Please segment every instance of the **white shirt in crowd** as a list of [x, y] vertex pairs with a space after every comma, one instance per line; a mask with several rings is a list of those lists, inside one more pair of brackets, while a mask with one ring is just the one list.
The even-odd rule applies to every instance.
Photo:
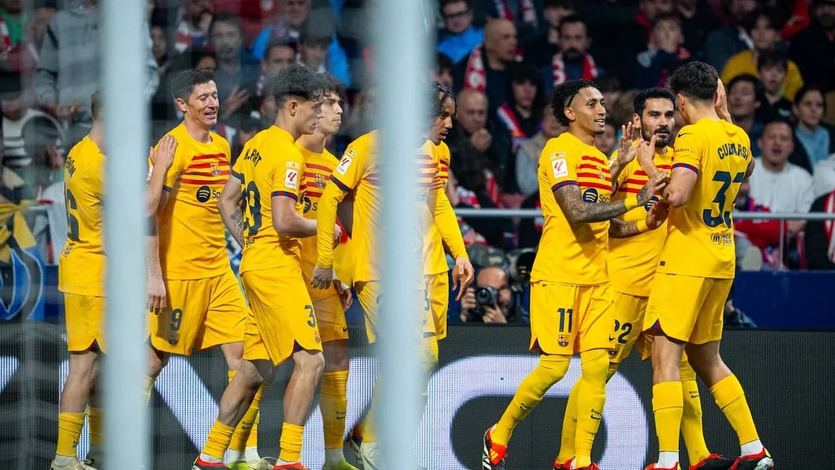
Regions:
[[825, 195], [835, 190], [835, 152], [825, 160], [817, 162], [814, 168], [814, 184], [815, 198]]
[[814, 200], [813, 180], [811, 175], [801, 167], [787, 162], [781, 171], [775, 172], [766, 169], [760, 158], [757, 158], [755, 168], [749, 180], [750, 184], [750, 194], [756, 203], [766, 206], [773, 212], [808, 212]]

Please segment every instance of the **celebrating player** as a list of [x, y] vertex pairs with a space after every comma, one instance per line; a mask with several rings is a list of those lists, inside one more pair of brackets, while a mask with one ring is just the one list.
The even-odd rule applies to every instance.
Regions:
[[[316, 221], [305, 219], [296, 207], [302, 192], [300, 181], [305, 170], [304, 159], [294, 143], [300, 136], [313, 133], [320, 109], [321, 79], [304, 66], [296, 65], [281, 71], [274, 79], [272, 90], [278, 110], [274, 125], [256, 134], [245, 146], [221, 195], [218, 205], [226, 227], [243, 248], [240, 270], [244, 288], [251, 307], [247, 320], [244, 353], [239, 372], [232, 380], [221, 398], [218, 415], [202, 451], [192, 467], [196, 470], [223, 468], [223, 458], [236, 425], [253, 414], [250, 403], [264, 383], [273, 381], [276, 366], [291, 357], [295, 366], [284, 396], [284, 418], [279, 445], [280, 453], [275, 469], [305, 469], [300, 462], [304, 427], [324, 365], [324, 361], [315, 312], [303, 279], [300, 258], [300, 239], [316, 234]], [[334, 237], [337, 242], [341, 234], [337, 227]]]
[[[679, 429], [682, 423], [683, 393], [679, 365], [685, 349], [690, 362], [699, 376], [709, 388], [716, 402], [738, 435], [742, 453], [730, 468], [764, 470], [774, 468], [772, 459], [760, 440], [740, 382], [720, 358], [719, 347], [722, 334], [724, 305], [734, 277], [735, 255], [732, 213], [733, 204], [742, 181], [754, 169], [749, 139], [745, 131], [729, 122], [725, 94], [714, 68], [702, 62], [692, 62], [677, 69], [670, 79], [685, 125], [676, 137], [672, 173], [662, 198], [671, 205], [668, 233], [652, 285], [642, 329], [655, 336], [652, 347], [653, 377], [653, 407], [660, 451], [658, 462], [646, 467], [653, 470], [679, 469]], [[641, 144], [638, 155], [641, 166], [650, 175], [659, 172], [652, 159], [657, 136], [653, 136], [650, 142]]]
[[[577, 419], [571, 468], [596, 469], [597, 465], [591, 462], [591, 448], [602, 417], [610, 352], [613, 347], [610, 337], [613, 318], [610, 306], [612, 302], [606, 269], [610, 220], [647, 203], [667, 181], [663, 173], [653, 176], [636, 194], [611, 202], [612, 177], [606, 156], [594, 147], [595, 136], [604, 133], [606, 111], [602, 94], [591, 82], [574, 79], [555, 89], [552, 106], [555, 117], [570, 130], [549, 141], [541, 153], [538, 173], [542, 206], [545, 219], [543, 234], [531, 275], [531, 350], [540, 353], [539, 364], [522, 383], [499, 421], [485, 432], [482, 462], [482, 470], [503, 469], [508, 445], [514, 428], [538, 405], [549, 388], [563, 377], [574, 353], [581, 354], [582, 376], [567, 407], [575, 408]], [[618, 227], [619, 236], [631, 236], [660, 226], [663, 220], [650, 210], [645, 219]]]
[[[325, 449], [325, 464], [322, 470], [358, 470], [344, 459], [343, 441], [347, 408], [347, 385], [349, 364], [348, 355], [348, 332], [345, 311], [352, 299], [350, 289], [337, 279], [331, 287], [325, 290], [312, 288], [311, 279], [317, 258], [317, 240], [313, 237], [301, 238], [301, 256], [302, 270], [318, 323], [325, 363], [320, 392], [320, 406], [323, 420]], [[339, 160], [325, 148], [328, 139], [339, 131], [342, 115], [341, 98], [345, 88], [332, 77], [324, 77], [326, 83], [320, 117], [314, 134], [302, 135], [295, 144], [304, 157], [304, 170], [302, 203], [305, 218], [315, 220], [318, 213], [319, 200], [324, 188]]]

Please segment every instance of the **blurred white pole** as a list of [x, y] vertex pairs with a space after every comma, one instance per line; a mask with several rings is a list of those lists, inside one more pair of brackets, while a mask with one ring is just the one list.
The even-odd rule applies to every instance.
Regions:
[[373, 23], [377, 31], [375, 45], [376, 52], [375, 71], [379, 124], [381, 131], [380, 157], [382, 162], [383, 221], [381, 233], [383, 261], [380, 342], [378, 352], [381, 380], [379, 425], [384, 462], [382, 469], [416, 469], [415, 441], [420, 418], [419, 395], [424, 382], [417, 355], [422, 322], [420, 315], [424, 301], [418, 289], [422, 282], [422, 264], [417, 205], [417, 150], [424, 140], [426, 111], [424, 102], [428, 85], [429, 44], [424, 25], [423, 12], [419, 1], [377, 0]]
[[144, 92], [147, 81], [145, 64], [147, 35], [145, 1], [103, 0], [100, 24], [102, 68], [102, 88], [107, 162], [105, 182], [104, 223], [105, 244], [107, 252], [107, 330], [108, 350], [103, 373], [106, 459], [109, 467], [130, 470], [148, 468], [148, 420], [143, 391], [147, 365], [147, 353], [144, 345], [146, 325], [146, 289], [144, 193], [146, 170], [148, 115]]

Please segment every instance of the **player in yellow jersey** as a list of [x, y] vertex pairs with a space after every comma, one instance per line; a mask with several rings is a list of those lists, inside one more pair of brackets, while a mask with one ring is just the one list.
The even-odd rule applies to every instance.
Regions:
[[[642, 358], [648, 358], [651, 344], [641, 332], [650, 286], [666, 236], [666, 225], [630, 238], [617, 238], [621, 223], [637, 222], [647, 216], [647, 208], [639, 208], [611, 221], [607, 266], [613, 297], [614, 328], [611, 335], [615, 341], [615, 349], [611, 358], [607, 381], [614, 375], [622, 361], [626, 359], [637, 341]], [[624, 129], [620, 148], [632, 153], [639, 142], [648, 141], [655, 135], [655, 152], [653, 159], [658, 169], [669, 172], [672, 164], [673, 150], [669, 146], [674, 125], [675, 99], [670, 90], [663, 88], [653, 88], [639, 91], [633, 99], [633, 121]], [[708, 451], [703, 434], [701, 404], [695, 373], [685, 358], [681, 365], [684, 407], [682, 434], [688, 452], [692, 470], [726, 470], [732, 462]], [[612, 199], [619, 200], [638, 193], [649, 177], [634, 158], [620, 172]], [[572, 407], [568, 407], [563, 421], [561, 449], [554, 466], [554, 470], [568, 470], [573, 456], [574, 433], [577, 417]], [[640, 137], [630, 142], [632, 125], [640, 131]], [[569, 402], [576, 401], [578, 386], [572, 390]], [[612, 158], [619, 158], [619, 150]]]
[[[606, 110], [602, 94], [590, 81], [568, 81], [556, 89], [551, 105], [555, 116], [569, 131], [548, 141], [541, 154], [538, 172], [542, 208], [545, 219], [543, 233], [531, 274], [531, 350], [540, 353], [539, 364], [524, 380], [499, 421], [485, 432], [481, 468], [485, 470], [502, 469], [513, 430], [541, 400], [549, 388], [563, 377], [573, 354], [581, 354], [582, 376], [577, 386], [576, 400], [567, 405], [576, 408], [577, 420], [571, 468], [596, 469], [597, 465], [591, 462], [591, 447], [602, 417], [610, 350], [614, 349], [610, 337], [613, 318], [610, 306], [612, 302], [606, 269], [610, 220], [649, 202], [651, 197], [665, 184], [665, 175], [659, 174], [650, 179], [635, 195], [612, 202], [612, 180], [617, 178], [621, 166], [612, 171], [604, 154], [594, 146], [595, 136], [604, 133]], [[651, 210], [644, 220], [618, 227], [618, 236], [631, 236], [660, 226], [662, 220]]]
[[[102, 220], [103, 181], [105, 160], [103, 152], [103, 126], [99, 96], [97, 92], [92, 99], [93, 126], [89, 134], [70, 150], [65, 163], [65, 194], [68, 228], [67, 239], [59, 260], [59, 290], [64, 293], [67, 336], [69, 355], [69, 371], [61, 394], [58, 424], [58, 438], [56, 454], [51, 466], [51, 470], [94, 470], [100, 467], [102, 419], [97, 387], [99, 360], [106, 350], [104, 338], [105, 290], [104, 286], [105, 254], [103, 245]], [[84, 424], [85, 410], [90, 424], [91, 449], [85, 462], [77, 460], [76, 446]]]
[[[332, 175], [319, 202], [318, 259], [313, 276], [314, 287], [327, 288], [333, 280], [333, 250], [326, 241], [333, 237], [328, 229], [336, 219], [337, 207], [350, 191], [354, 193], [352, 239], [357, 255], [352, 282], [365, 316], [366, 330], [370, 344], [376, 342], [378, 306], [380, 295], [380, 261], [377, 255], [379, 248], [376, 239], [381, 213], [380, 169], [376, 151], [377, 132], [373, 131], [358, 138], [349, 145]], [[453, 289], [460, 285], [459, 296], [473, 279], [473, 270], [468, 258], [454, 212], [438, 177], [438, 155], [435, 148], [446, 135], [452, 124], [451, 119], [455, 112], [454, 96], [448, 88], [436, 84], [433, 90], [433, 122], [427, 140], [418, 152], [420, 174], [418, 183], [426, 192], [426, 205], [431, 221], [440, 233], [441, 239], [449, 248], [456, 262], [453, 272]], [[362, 424], [359, 454], [366, 469], [379, 468], [378, 441], [374, 424], [376, 400], [372, 399], [372, 407]], [[437, 330], [430, 308], [427, 305], [424, 338], [425, 365], [430, 368], [437, 360]], [[430, 237], [427, 229], [422, 248], [424, 256], [429, 254], [425, 241]]]
[[[301, 258], [302, 270], [318, 323], [325, 363], [320, 392], [320, 404], [324, 430], [325, 452], [325, 464], [322, 470], [358, 470], [346, 461], [343, 452], [343, 439], [345, 432], [345, 419], [347, 412], [347, 385], [349, 364], [348, 351], [348, 329], [344, 310], [350, 305], [351, 297], [350, 288], [337, 279], [329, 289], [314, 289], [311, 284], [312, 273], [317, 259], [316, 237], [301, 238]], [[342, 115], [341, 98], [345, 88], [332, 77], [327, 76], [320, 118], [315, 132], [310, 135], [302, 135], [295, 144], [304, 157], [305, 170], [302, 184], [303, 192], [301, 201], [305, 218], [315, 220], [318, 213], [319, 200], [324, 188], [339, 160], [325, 148], [328, 139], [339, 131]]]
[[[321, 79], [304, 66], [296, 65], [281, 71], [272, 82], [272, 92], [278, 109], [274, 125], [258, 133], [246, 144], [233, 169], [233, 176], [224, 187], [218, 204], [224, 223], [243, 249], [240, 269], [243, 286], [252, 310], [247, 320], [243, 360], [238, 372], [224, 392], [220, 402], [218, 417], [193, 468], [199, 470], [223, 467], [223, 456], [231, 440], [235, 426], [251, 413], [250, 403], [260, 388], [274, 379], [275, 367], [291, 357], [294, 363], [294, 369], [284, 395], [284, 418], [279, 445], [280, 453], [275, 469], [304, 469], [300, 461], [304, 427], [324, 365], [324, 361], [315, 311], [303, 278], [300, 257], [300, 239], [316, 234], [316, 221], [304, 218], [301, 213], [302, 178], [305, 170], [304, 159], [294, 142], [302, 135], [313, 133], [320, 109]], [[342, 235], [336, 230], [336, 240]]]
[[[642, 329], [655, 336], [652, 347], [653, 377], [653, 408], [659, 444], [659, 460], [646, 468], [656, 470], [679, 468], [679, 437], [683, 408], [679, 366], [684, 351], [698, 375], [709, 388], [716, 402], [737, 433], [742, 452], [731, 467], [735, 470], [749, 469], [764, 470], [774, 468], [774, 462], [760, 441], [742, 386], [720, 357], [719, 347], [722, 334], [724, 305], [734, 277], [735, 257], [732, 210], [742, 180], [754, 170], [749, 138], [741, 128], [730, 123], [724, 91], [714, 67], [701, 62], [691, 62], [677, 69], [671, 77], [671, 85], [685, 124], [675, 140], [672, 174], [662, 197], [671, 206], [668, 233], [652, 286]], [[654, 135], [651, 142], [640, 145], [638, 156], [640, 164], [649, 175], [659, 172], [652, 160], [653, 147], [657, 139]]]
[[[426, 243], [428, 251], [423, 271], [427, 280], [426, 287], [438, 341], [445, 339], [447, 335], [447, 315], [450, 289], [449, 282], [449, 269], [441, 235], [435, 224], [429, 224]], [[441, 189], [445, 190], [448, 183], [451, 158], [450, 149], [444, 141], [446, 137], [445, 133], [441, 136], [441, 140], [437, 145], [433, 144], [433, 154], [437, 162], [437, 183]]]
[[[153, 168], [149, 188], [149, 200], [158, 200], [158, 207], [150, 207], [156, 231], [149, 236], [149, 269], [151, 366], [149, 371], [148, 392], [171, 354], [185, 355], [219, 345], [227, 362], [230, 380], [238, 369], [243, 351], [244, 329], [248, 308], [227, 256], [223, 222], [217, 208], [218, 197], [230, 174], [230, 147], [226, 140], [211, 130], [216, 125], [219, 107], [213, 72], [204, 70], [186, 70], [175, 76], [172, 82], [172, 90], [178, 107], [184, 115], [183, 122], [167, 133], [165, 138], [177, 140], [174, 162], [169, 168]], [[257, 418], [252, 422], [244, 423], [236, 433], [229, 463], [236, 469], [246, 470], [267, 468], [267, 462], [261, 460], [257, 452]], [[259, 400], [252, 402], [257, 415]], [[156, 183], [162, 178], [162, 189]]]

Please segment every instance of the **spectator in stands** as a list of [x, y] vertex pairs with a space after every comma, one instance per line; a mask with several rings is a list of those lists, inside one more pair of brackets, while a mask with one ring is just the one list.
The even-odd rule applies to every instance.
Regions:
[[544, 25], [544, 21], [541, 15], [543, 10], [541, 0], [478, 0], [481, 11], [484, 11], [489, 18], [507, 20], [513, 23], [515, 28], [521, 38], [526, 38], [536, 34], [540, 29], [540, 25]]
[[830, 59], [835, 56], [835, 0], [815, 0], [811, 25], [805, 30], [798, 33], [791, 41], [790, 55], [797, 64], [806, 82], [819, 85], [824, 93], [835, 90], [835, 61]]
[[158, 67], [158, 73], [162, 83], [162, 78], [166, 75], [171, 64], [168, 41], [163, 25], [157, 23], [151, 25], [150, 30], [151, 41], [152, 41], [151, 51]]
[[216, 77], [216, 82], [218, 90], [218, 97], [221, 102], [221, 121], [235, 127], [239, 122], [241, 117], [248, 114], [251, 110], [250, 99], [256, 95], [257, 82], [260, 75], [258, 64], [242, 47], [243, 33], [239, 18], [227, 13], [223, 13], [215, 16], [210, 29], [210, 40], [217, 64]]
[[2, 0], [0, 3], [0, 17], [2, 17], [8, 30], [10, 43], [11, 48], [16, 46], [23, 40], [23, 4], [22, 0]]
[[190, 54], [191, 68], [212, 70], [213, 71], [217, 71], [218, 67], [214, 52], [203, 50]]
[[562, 20], [569, 15], [576, 15], [577, 11], [572, 0], [545, 0], [543, 7], [543, 16], [546, 22], [546, 26], [545, 30], [528, 38], [523, 42], [522, 47], [526, 54], [526, 60], [540, 67], [550, 66], [552, 59], [560, 50], [559, 40], [560, 36], [559, 30]]
[[606, 155], [610, 156], [615, 149], [617, 143], [618, 131], [618, 127], [615, 121], [611, 118], [607, 117], [604, 128], [604, 132], [595, 138], [595, 146]]
[[[723, 67], [721, 77], [726, 84], [734, 77], [742, 73], [756, 74], [758, 69], [758, 61], [763, 54], [778, 50], [779, 33], [780, 21], [775, 12], [771, 10], [757, 10], [745, 18], [742, 24], [746, 32], [751, 39], [754, 48], [739, 52], [731, 57]], [[791, 100], [795, 94], [803, 85], [803, 79], [797, 66], [794, 62], [788, 60], [784, 79], [781, 83], [781, 95]]]
[[303, 29], [299, 42], [299, 62], [318, 73], [329, 71], [328, 56], [328, 46], [334, 33], [333, 25], [327, 24], [308, 22]]
[[437, 51], [446, 55], [454, 62], [459, 62], [470, 54], [472, 50], [484, 41], [484, 34], [483, 30], [473, 25], [474, 13], [469, 0], [441, 0], [440, 7], [444, 28], [438, 34], [438, 40]]
[[274, 41], [291, 39], [297, 41], [299, 40], [303, 26], [311, 13], [311, 0], [285, 0], [282, 2], [281, 15], [277, 16], [272, 23], [264, 27], [258, 35], [252, 45], [252, 53], [255, 58], [260, 59], [262, 58], [268, 44]]
[[[23, 175], [32, 162], [32, 154], [28, 153], [24, 136], [36, 136], [40, 133], [33, 132], [31, 127], [37, 124], [39, 129], [54, 129], [58, 133], [55, 137], [55, 141], [59, 142], [64, 139], [60, 132], [62, 126], [51, 116], [41, 111], [32, 108], [30, 99], [22, 90], [20, 77], [12, 72], [4, 72], [0, 78], [0, 106], [2, 110], [2, 121], [4, 156], [2, 163], [5, 167], [10, 168]], [[45, 121], [49, 121], [49, 125], [45, 125]]]
[[550, 92], [556, 86], [570, 80], [580, 79], [593, 80], [602, 74], [593, 58], [588, 52], [591, 45], [591, 39], [588, 34], [587, 23], [580, 16], [570, 15], [562, 19], [559, 30], [559, 41], [560, 51], [552, 57], [551, 62], [546, 67], [544, 84], [546, 92]]
[[713, 30], [717, 21], [711, 14], [706, 3], [698, 0], [675, 0], [676, 11], [680, 17], [684, 39], [684, 47], [701, 60], [703, 58], [700, 53], [704, 46], [706, 38], [709, 32]]
[[267, 48], [264, 56], [260, 64], [261, 75], [256, 88], [256, 93], [259, 103], [265, 96], [270, 94], [268, 88], [274, 77], [282, 70], [297, 62], [299, 45], [290, 39], [286, 41], [276, 41], [270, 44]]
[[488, 22], [485, 28], [484, 43], [473, 50], [466, 60], [460, 61], [456, 68], [456, 82], [459, 87], [473, 89], [486, 94], [489, 105], [489, 116], [493, 116], [499, 105], [507, 100], [510, 81], [510, 69], [512, 64], [516, 59], [518, 45], [515, 26], [511, 21], [503, 19], [495, 19]]
[[727, 84], [727, 97], [729, 110], [735, 124], [743, 128], [749, 136], [751, 143], [751, 150], [754, 155], [760, 155], [759, 141], [763, 131], [763, 122], [758, 117], [758, 110], [761, 106], [765, 91], [762, 82], [756, 77], [750, 74], [739, 74]]
[[230, 165], [233, 165], [241, 153], [244, 146], [252, 137], [264, 128], [259, 120], [251, 117], [245, 117], [241, 122], [240, 126], [230, 143], [231, 151], [231, 161]]
[[[7, 60], [8, 68], [20, 74], [25, 90], [30, 91], [39, 56], [39, 52], [50, 20], [57, 10], [54, 0], [43, 0], [34, 2], [31, 12], [27, 14], [22, 40], [17, 46], [10, 49]], [[11, 44], [11, 38], [8, 43]]]
[[758, 111], [760, 118], [763, 122], [774, 120], [789, 120], [792, 116], [792, 102], [784, 96], [785, 85], [789, 63], [787, 55], [781, 51], [768, 51], [761, 54], [758, 61], [757, 68], [758, 77], [763, 84], [764, 92], [764, 99]]
[[[758, 7], [758, 0], [722, 0], [723, 7], [730, 20], [730, 24], [721, 27], [708, 34], [704, 47], [707, 62], [719, 70], [722, 70], [726, 62], [735, 54], [743, 51], [752, 47], [751, 41], [742, 25], [743, 20]], [[754, 69], [748, 73], [755, 73]]]
[[671, 13], [657, 16], [653, 24], [648, 45], [646, 50], [637, 55], [635, 86], [639, 88], [646, 88], [658, 86], [666, 86], [670, 74], [679, 66], [689, 60], [690, 52], [683, 47], [684, 39], [679, 18]]
[[175, 33], [174, 44], [174, 49], [180, 54], [192, 49], [201, 49], [208, 45], [209, 30], [213, 21], [214, 13], [213, 0], [184, 0], [182, 7], [179, 12], [179, 19]]
[[454, 65], [452, 60], [444, 54], [440, 52], [436, 54], [435, 68], [434, 66], [430, 79], [450, 88], [454, 87], [453, 71]]
[[[784, 121], [773, 121], [766, 124], [760, 141], [761, 157], [757, 158], [755, 169], [750, 177], [750, 194], [757, 203], [766, 207], [775, 212], [808, 212], [814, 199], [812, 176], [805, 170], [789, 162], [789, 156], [794, 149], [793, 129], [789, 123]], [[788, 234], [793, 236], [805, 226], [805, 221], [787, 221]]]
[[631, 21], [625, 21], [619, 26], [617, 34], [611, 34], [616, 37], [612, 55], [607, 55], [605, 65], [610, 68], [610, 72], [619, 76], [626, 80], [628, 85], [632, 85], [635, 75], [635, 68], [634, 63], [635, 57], [645, 49], [652, 38], [655, 21], [662, 16], [674, 14], [675, 6], [673, 0], [640, 0]]
[[791, 161], [810, 172], [814, 170], [816, 163], [827, 159], [835, 150], [835, 136], [834, 129], [821, 121], [826, 110], [826, 103], [821, 89], [815, 86], [809, 86], [801, 89], [795, 97], [793, 110], [797, 120], [797, 124], [795, 128], [795, 136], [800, 144]]
[[498, 121], [505, 126], [511, 135], [514, 150], [521, 140], [527, 139], [535, 134], [540, 126], [541, 118], [538, 112], [541, 108], [544, 100], [539, 72], [535, 66], [528, 64], [521, 64], [513, 68], [511, 75], [511, 100], [502, 104], [497, 111]]
[[[830, 220], [826, 221], [809, 221], [805, 230], [806, 237], [805, 242], [807, 264], [807, 268], [811, 270], [835, 270], [835, 230], [832, 229], [834, 221]], [[835, 186], [832, 191], [816, 199], [813, 203], [811, 209], [812, 212], [822, 212], [828, 214], [835, 214]]]
[[[98, 22], [99, 17], [98, 2], [94, 0], [83, 0], [66, 9], [59, 11], [51, 18], [39, 56], [38, 66], [33, 84], [36, 104], [44, 108], [50, 113], [59, 118], [68, 129], [64, 144], [70, 147], [83, 137], [90, 129], [92, 122], [90, 107], [90, 98], [98, 86], [100, 73]], [[150, 49], [150, 39], [146, 44], [147, 85], [145, 91], [145, 95], [149, 100], [156, 91], [158, 84], [157, 66]]]
[[484, 93], [471, 89], [463, 89], [457, 98], [457, 110], [454, 127], [450, 131], [446, 140], [453, 156], [451, 165], [461, 185], [473, 191], [484, 189], [484, 195], [497, 203], [505, 172], [510, 159], [511, 149], [510, 133], [502, 126], [495, 126], [488, 119], [487, 113], [489, 108], [487, 98]]
[[527, 313], [521, 305], [511, 287], [509, 274], [500, 266], [489, 266], [483, 268], [478, 272], [474, 286], [468, 288], [461, 300], [460, 319], [462, 323], [528, 323]]
[[519, 192], [526, 197], [538, 192], [538, 180], [537, 169], [542, 150], [549, 139], [554, 138], [566, 130], [552, 114], [549, 99], [548, 102], [541, 106], [541, 129], [531, 137], [522, 141], [519, 145], [516, 152], [516, 179]]

